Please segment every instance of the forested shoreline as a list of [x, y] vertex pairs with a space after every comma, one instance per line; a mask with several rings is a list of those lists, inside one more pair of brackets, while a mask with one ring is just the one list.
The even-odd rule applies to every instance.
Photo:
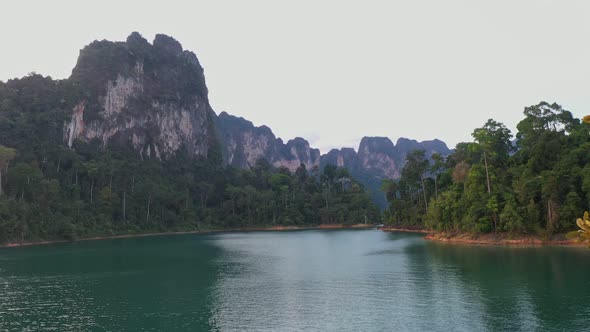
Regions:
[[283, 225], [353, 224], [379, 222], [380, 214], [363, 187], [351, 177], [346, 169], [328, 166], [323, 169], [307, 169], [302, 164], [294, 173], [283, 167], [274, 167], [261, 158], [251, 169], [239, 169], [223, 166], [221, 155], [218, 148], [212, 147], [207, 158], [189, 158], [182, 148], [173, 158], [161, 160], [140, 155], [128, 145], [123, 144], [106, 147], [96, 140], [87, 143], [76, 140], [71, 149], [64, 144], [64, 124], [79, 93], [66, 81], [60, 81], [34, 74], [23, 78], [0, 84], [0, 176], [2, 180], [0, 196], [0, 243], [84, 238], [98, 236], [140, 233]]
[[364, 189], [345, 169], [329, 165], [323, 168], [306, 169], [303, 163], [294, 173], [283, 167], [274, 167], [262, 158], [248, 170], [224, 166], [219, 148], [213, 145], [205, 158], [191, 158], [180, 148], [173, 158], [159, 159], [139, 154], [128, 144], [111, 145], [107, 148], [97, 140], [86, 142], [75, 140], [71, 148], [64, 143], [64, 125], [81, 93], [72, 83], [32, 74], [26, 77], [0, 84], [0, 243], [68, 239], [127, 234], [266, 226], [378, 223], [383, 219], [390, 226], [427, 229], [445, 234], [472, 234], [505, 233], [515, 236], [533, 235], [545, 238], [572, 230], [576, 220], [590, 205], [590, 127], [557, 104], [542, 103], [526, 108], [514, 136], [504, 124], [491, 119], [471, 133], [475, 142], [459, 143], [448, 158], [434, 153], [429, 160], [424, 150], [414, 150], [408, 154], [399, 180], [385, 180], [382, 187], [391, 206], [381, 214]]
[[559, 105], [542, 102], [524, 109], [524, 119], [519, 122], [514, 136], [504, 124], [491, 119], [471, 133], [475, 142], [458, 143], [453, 153], [446, 158], [435, 154], [430, 163], [425, 157], [424, 151], [417, 150], [408, 155], [407, 162], [402, 171], [401, 180], [385, 180], [382, 187], [390, 204], [384, 218], [388, 224], [402, 226], [421, 227], [445, 234], [470, 234], [505, 233], [513, 237], [533, 235], [546, 240], [556, 233], [563, 233], [575, 229], [576, 221], [590, 205], [590, 125], [581, 121]]

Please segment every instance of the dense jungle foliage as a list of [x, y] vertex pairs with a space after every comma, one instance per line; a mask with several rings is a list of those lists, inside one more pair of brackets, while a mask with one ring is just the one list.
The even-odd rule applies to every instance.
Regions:
[[472, 134], [475, 142], [458, 144], [453, 153], [445, 159], [435, 155], [431, 163], [424, 158], [424, 151], [414, 151], [409, 155], [400, 180], [396, 181], [388, 180], [383, 182], [383, 188], [391, 205], [386, 212], [387, 221], [393, 224], [419, 226], [445, 232], [487, 233], [492, 232], [505, 232], [513, 234], [535, 234], [541, 236], [548, 236], [573, 229], [577, 218], [590, 207], [590, 126], [573, 117], [571, 113], [559, 105], [542, 102], [524, 109], [524, 119], [518, 123], [515, 138], [505, 125], [491, 119], [486, 122], [483, 127], [475, 129]]
[[345, 169], [328, 166], [321, 171], [317, 169], [307, 170], [303, 165], [292, 174], [287, 168], [274, 168], [262, 159], [253, 168], [245, 170], [223, 167], [219, 151], [211, 151], [207, 159], [193, 160], [182, 154], [168, 160], [142, 159], [138, 153], [125, 146], [110, 146], [106, 150], [97, 142], [84, 143], [77, 141], [71, 150], [64, 143], [64, 123], [69, 115], [76, 99], [80, 97], [78, 88], [67, 80], [59, 81], [33, 74], [21, 79], [0, 83], [0, 243], [57, 239], [71, 239], [100, 235], [278, 225], [315, 225], [323, 223], [373, 223], [379, 221], [379, 212], [362, 186], [351, 178]]

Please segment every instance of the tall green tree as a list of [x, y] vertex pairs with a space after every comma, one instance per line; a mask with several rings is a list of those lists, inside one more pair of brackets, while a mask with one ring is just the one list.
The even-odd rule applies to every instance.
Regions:
[[2, 187], [3, 189], [2, 180], [2, 173], [3, 169], [6, 173], [7, 172], [9, 163], [15, 158], [16, 154], [16, 150], [12, 148], [10, 148], [0, 145], [0, 197], [3, 193]]

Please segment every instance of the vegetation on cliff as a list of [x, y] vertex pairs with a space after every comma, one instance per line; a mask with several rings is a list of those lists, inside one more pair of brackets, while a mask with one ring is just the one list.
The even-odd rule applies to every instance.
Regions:
[[292, 172], [285, 168], [276, 168], [261, 159], [251, 169], [238, 169], [224, 166], [218, 144], [213, 144], [206, 157], [196, 158], [184, 149], [179, 149], [174, 156], [164, 159], [142, 155], [128, 142], [116, 142], [106, 147], [98, 138], [89, 141], [75, 140], [70, 149], [64, 140], [64, 126], [84, 89], [68, 80], [57, 81], [34, 74], [0, 84], [0, 243], [61, 239], [72, 239], [100, 235], [278, 225], [316, 225], [322, 223], [352, 224], [379, 221], [379, 212], [362, 186], [349, 176], [345, 168], [325, 167], [322, 172], [317, 168], [308, 170], [303, 166]]

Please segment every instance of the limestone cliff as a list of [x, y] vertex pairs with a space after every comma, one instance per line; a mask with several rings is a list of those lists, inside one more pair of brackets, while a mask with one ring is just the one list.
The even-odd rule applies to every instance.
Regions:
[[412, 150], [424, 149], [428, 158], [434, 153], [439, 153], [446, 156], [451, 152], [443, 141], [437, 140], [419, 142], [414, 140], [400, 138], [395, 145], [388, 137], [364, 137], [361, 141], [357, 151], [351, 148], [334, 149], [320, 156], [320, 150], [311, 148], [308, 142], [302, 138], [296, 138], [285, 143], [274, 135], [271, 129], [266, 126], [255, 127], [249, 120], [222, 112], [216, 119], [215, 123], [224, 161], [228, 165], [240, 168], [247, 168], [253, 166], [258, 159], [264, 159], [276, 167], [282, 166], [294, 171], [303, 163], [308, 170], [318, 166], [322, 168], [329, 164], [347, 168], [353, 177], [364, 185], [369, 191], [377, 204], [384, 207], [387, 203], [383, 194], [380, 190], [381, 180], [389, 178], [398, 179], [405, 162], [406, 155]]
[[390, 139], [385, 137], [364, 137], [361, 141], [357, 152], [352, 148], [334, 149], [321, 157], [321, 167], [330, 164], [349, 169], [351, 175], [365, 186], [371, 194], [374, 200], [379, 206], [384, 207], [387, 203], [383, 194], [380, 190], [381, 180], [389, 178], [394, 179], [398, 179], [405, 162], [406, 155], [412, 150], [421, 149], [425, 150], [428, 158], [434, 153], [438, 153], [446, 156], [452, 152], [443, 141], [437, 140], [419, 142], [403, 138], [398, 139], [397, 144], [394, 145]]
[[181, 151], [194, 158], [200, 157], [207, 158], [213, 149], [219, 149], [225, 165], [242, 168], [252, 167], [261, 157], [276, 167], [285, 167], [294, 172], [302, 163], [309, 169], [332, 164], [349, 169], [350, 173], [370, 190], [376, 202], [383, 207], [386, 203], [379, 189], [383, 178], [399, 178], [407, 153], [416, 149], [425, 149], [429, 158], [435, 152], [447, 155], [450, 151], [444, 143], [438, 140], [419, 142], [401, 137], [395, 144], [387, 137], [365, 137], [361, 141], [357, 151], [351, 148], [335, 149], [322, 156], [303, 138], [295, 138], [285, 143], [266, 126], [254, 126], [250, 121], [222, 112], [217, 116], [210, 107], [203, 69], [195, 54], [186, 50], [173, 38], [159, 34], [151, 44], [137, 33], [132, 33], [125, 42], [96, 41], [82, 49], [77, 63], [68, 82], [75, 88], [72, 94], [77, 96], [71, 106], [71, 112], [63, 126], [63, 141], [70, 147], [75, 147], [77, 140], [85, 142], [98, 141], [104, 149], [114, 145], [128, 145], [145, 158], [169, 159]]
[[172, 156], [182, 149], [191, 157], [206, 157], [210, 148], [214, 144], [213, 121], [214, 114], [209, 104], [203, 71], [195, 54], [188, 51], [183, 51], [182, 46], [173, 38], [163, 35], [157, 35], [152, 45], [137, 33], [133, 33], [123, 42], [95, 41], [81, 50], [78, 62], [69, 79], [80, 88], [82, 97], [72, 110], [71, 119], [64, 124], [64, 140], [70, 148], [77, 139], [87, 142], [98, 138], [104, 148], [112, 144], [129, 144], [144, 157], [168, 158]]
[[276, 137], [268, 126], [255, 127], [251, 122], [240, 117], [236, 117], [222, 111], [216, 119], [215, 123], [224, 161], [228, 165], [241, 168], [247, 168], [253, 166], [259, 158], [265, 159], [276, 167], [283, 166], [294, 172], [302, 163], [309, 169], [319, 165], [320, 159], [320, 151], [317, 149], [312, 149], [307, 141], [302, 138], [297, 138], [290, 140], [285, 144], [281, 139]]

